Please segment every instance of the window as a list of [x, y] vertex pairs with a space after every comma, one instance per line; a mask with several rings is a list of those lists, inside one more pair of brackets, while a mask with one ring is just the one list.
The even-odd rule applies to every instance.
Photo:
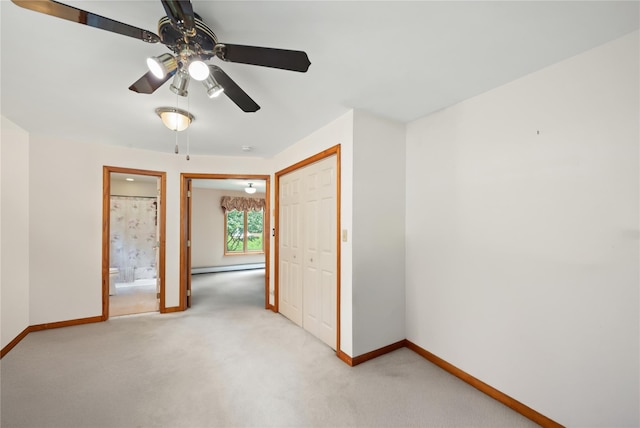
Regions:
[[263, 233], [264, 213], [263, 209], [257, 210], [240, 210], [234, 209], [225, 211], [225, 255], [236, 254], [261, 253], [264, 251], [263, 246]]

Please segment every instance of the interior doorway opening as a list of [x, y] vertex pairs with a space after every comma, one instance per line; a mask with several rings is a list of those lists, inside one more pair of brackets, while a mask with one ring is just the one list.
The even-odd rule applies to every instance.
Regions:
[[192, 281], [194, 275], [245, 271], [264, 272], [264, 308], [272, 308], [269, 301], [270, 207], [269, 209], [270, 179], [269, 175], [225, 174], [208, 174], [182, 173], [181, 178], [181, 199], [180, 286], [180, 305], [183, 310], [192, 306], [192, 298], [197, 301], [197, 296], [193, 296]]
[[104, 166], [103, 204], [103, 319], [118, 316], [152, 312], [164, 312], [164, 279], [165, 240], [164, 236], [165, 224], [165, 194], [166, 174], [161, 172]]

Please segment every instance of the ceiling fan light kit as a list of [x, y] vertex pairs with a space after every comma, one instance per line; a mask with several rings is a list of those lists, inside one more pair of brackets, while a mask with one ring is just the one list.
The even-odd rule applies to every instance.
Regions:
[[[254, 112], [260, 109], [259, 105], [247, 94], [218, 66], [204, 62], [216, 58], [223, 61], [267, 67], [300, 72], [306, 72], [311, 64], [306, 52], [300, 51], [220, 43], [214, 33], [194, 11], [190, 0], [160, 0], [166, 15], [158, 21], [158, 34], [52, 0], [31, 1], [27, 0], [11, 0], [18, 6], [55, 17], [134, 38], [150, 43], [163, 43], [174, 55], [167, 53], [147, 59], [149, 71], [128, 88], [136, 93], [151, 94], [176, 74], [169, 89], [180, 96], [187, 96], [187, 89], [190, 78], [202, 81], [210, 98], [220, 94], [220, 89], [212, 89], [217, 85], [223, 88], [226, 96], [245, 112]], [[213, 80], [207, 81], [211, 74], [215, 76]]]
[[194, 60], [196, 61], [191, 61], [188, 68], [189, 74], [192, 78], [198, 81], [204, 81], [209, 75], [209, 68], [204, 62], [199, 60]]
[[147, 65], [149, 69], [157, 79], [162, 79], [169, 74], [176, 70], [178, 65], [176, 59], [170, 54], [166, 53], [156, 57], [151, 57], [147, 58]]
[[214, 79], [212, 75], [209, 75], [206, 79], [202, 81], [202, 82], [205, 87], [207, 94], [210, 98], [214, 98], [219, 96], [225, 89]]
[[179, 132], [188, 128], [191, 123], [195, 118], [192, 114], [182, 109], [171, 107], [160, 107], [155, 110], [165, 126], [170, 130]]
[[188, 91], [187, 91], [190, 81], [188, 72], [183, 69], [179, 69], [175, 75], [172, 83], [170, 86], [170, 90], [180, 96], [186, 97], [188, 95]]

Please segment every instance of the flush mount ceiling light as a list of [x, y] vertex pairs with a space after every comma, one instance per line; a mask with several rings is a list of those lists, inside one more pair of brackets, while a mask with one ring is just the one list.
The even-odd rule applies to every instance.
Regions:
[[255, 193], [257, 189], [252, 187], [252, 183], [249, 183], [249, 187], [247, 187], [244, 189], [246, 193], [251, 194]]
[[181, 131], [186, 129], [191, 123], [195, 118], [195, 117], [188, 112], [184, 110], [178, 108], [170, 107], [160, 107], [155, 110], [158, 115], [166, 127], [173, 131]]

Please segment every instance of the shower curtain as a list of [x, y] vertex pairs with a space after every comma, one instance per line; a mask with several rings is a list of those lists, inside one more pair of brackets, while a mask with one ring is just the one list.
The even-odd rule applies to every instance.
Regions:
[[110, 265], [119, 269], [119, 276], [117, 282], [122, 283], [133, 282], [138, 279], [154, 278], [156, 274], [155, 248], [157, 240], [156, 232], [157, 228], [157, 198], [120, 196], [111, 196], [110, 205]]

